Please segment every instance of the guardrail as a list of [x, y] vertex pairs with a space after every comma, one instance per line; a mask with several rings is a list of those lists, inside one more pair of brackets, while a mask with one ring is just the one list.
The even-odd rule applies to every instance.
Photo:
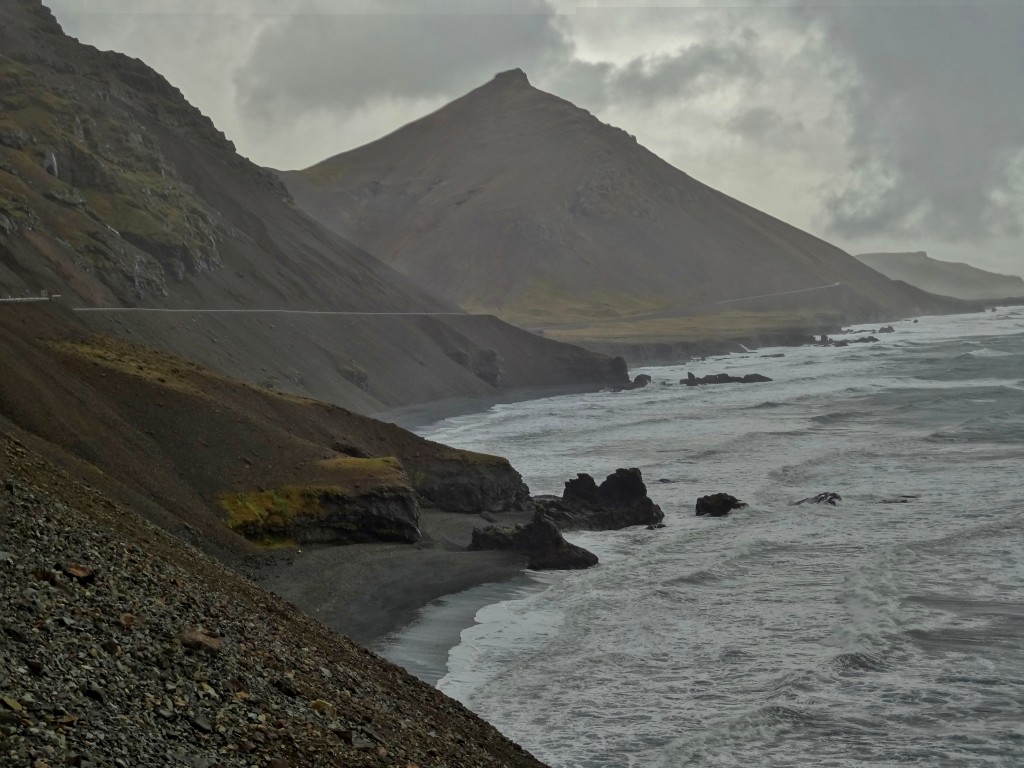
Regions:
[[46, 302], [58, 300], [62, 297], [58, 294], [56, 295], [41, 297], [14, 297], [0, 298], [0, 303], [19, 303]]

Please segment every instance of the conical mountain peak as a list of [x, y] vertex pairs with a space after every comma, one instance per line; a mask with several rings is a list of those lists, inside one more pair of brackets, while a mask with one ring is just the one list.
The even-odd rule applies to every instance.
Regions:
[[512, 69], [500, 72], [495, 75], [492, 81], [493, 84], [507, 86], [529, 86], [530, 82], [525, 72], [519, 68]]
[[530, 326], [691, 311], [754, 297], [781, 297], [758, 305], [776, 311], [810, 308], [831, 312], [836, 305], [864, 314], [904, 312], [916, 299], [837, 248], [703, 185], [641, 146], [635, 138], [564, 99], [530, 85], [522, 69], [504, 71], [466, 95], [372, 143], [284, 177], [298, 204], [314, 217], [363, 246], [417, 282], [469, 310], [491, 313]]

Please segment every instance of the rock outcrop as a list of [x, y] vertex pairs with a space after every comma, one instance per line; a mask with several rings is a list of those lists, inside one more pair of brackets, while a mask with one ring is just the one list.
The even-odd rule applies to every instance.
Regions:
[[534, 570], [572, 570], [590, 567], [598, 563], [598, 557], [587, 550], [566, 541], [555, 524], [539, 510], [531, 522], [525, 525], [518, 524], [512, 527], [491, 526], [473, 531], [469, 550], [493, 550], [512, 551], [526, 554], [529, 558], [527, 567]]
[[724, 493], [717, 493], [698, 498], [695, 507], [697, 516], [720, 517], [728, 515], [731, 510], [745, 508], [747, 504], [742, 502], [732, 495]]
[[522, 511], [529, 505], [529, 490], [519, 473], [503, 458], [479, 454], [479, 461], [470, 461], [465, 454], [456, 461], [434, 460], [427, 462], [406, 461], [412, 484], [422, 505], [445, 511], [471, 514]]
[[411, 490], [407, 486], [373, 487], [366, 492], [349, 492], [335, 488], [284, 488], [248, 494], [233, 494], [222, 498], [221, 505], [230, 513], [229, 527], [252, 540], [263, 543], [276, 542], [293, 542], [300, 545], [315, 544], [348, 544], [380, 541], [414, 543], [420, 539], [419, 510]]
[[689, 372], [686, 379], [681, 379], [679, 383], [689, 386], [696, 386], [713, 384], [734, 383], [754, 383], [769, 382], [773, 379], [759, 374], [747, 374], [743, 376], [733, 376], [725, 373], [713, 374], [702, 377], [697, 377], [691, 372]]
[[660, 507], [648, 497], [641, 471], [636, 468], [625, 469], [619, 468], [598, 486], [591, 475], [582, 472], [574, 479], [566, 481], [562, 497], [546, 495], [534, 496], [534, 505], [563, 530], [615, 530], [636, 525], [656, 525], [662, 522], [664, 515]]

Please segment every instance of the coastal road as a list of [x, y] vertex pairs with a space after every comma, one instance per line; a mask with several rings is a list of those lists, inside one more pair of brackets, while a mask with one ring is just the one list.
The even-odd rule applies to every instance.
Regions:
[[358, 311], [306, 310], [272, 309], [207, 309], [170, 308], [123, 307], [77, 307], [72, 310], [76, 312], [139, 313], [214, 314], [220, 313], [247, 314], [278, 314], [311, 315], [368, 316], [469, 316], [464, 312], [400, 312]]

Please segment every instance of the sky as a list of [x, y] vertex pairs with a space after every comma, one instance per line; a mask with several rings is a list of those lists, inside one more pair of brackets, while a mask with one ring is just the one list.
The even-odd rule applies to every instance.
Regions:
[[280, 169], [301, 168], [378, 138], [484, 83], [498, 72], [519, 66], [535, 86], [567, 99], [636, 136], [641, 144], [701, 181], [853, 252], [926, 250], [932, 257], [1024, 277], [1024, 4], [1018, 0], [816, 0], [812, 5], [776, 0], [762, 2], [593, 0], [45, 0], [68, 33], [89, 44], [139, 57], [170, 80], [256, 163]]

